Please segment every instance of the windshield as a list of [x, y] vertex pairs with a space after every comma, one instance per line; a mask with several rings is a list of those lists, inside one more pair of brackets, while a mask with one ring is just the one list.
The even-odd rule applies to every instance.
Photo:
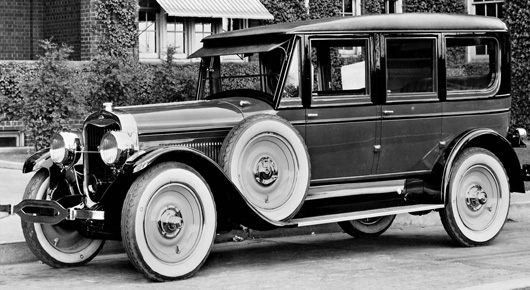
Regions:
[[[261, 45], [234, 47], [225, 48], [224, 50], [217, 48], [199, 52], [196, 54], [219, 53], [230, 53], [229, 55], [213, 56], [202, 56], [201, 69], [198, 90], [198, 95], [199, 99], [203, 99], [217, 93], [231, 90], [244, 89], [256, 90], [270, 95], [271, 101], [278, 87], [282, 69], [287, 54], [288, 42], [281, 43]], [[250, 50], [266, 50], [268, 51], [251, 52], [247, 52]]]

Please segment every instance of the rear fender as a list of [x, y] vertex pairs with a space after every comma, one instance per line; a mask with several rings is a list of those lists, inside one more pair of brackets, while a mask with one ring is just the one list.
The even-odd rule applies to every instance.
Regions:
[[442, 177], [442, 198], [446, 201], [446, 196], [449, 186], [449, 179], [453, 166], [458, 155], [465, 149], [471, 147], [478, 147], [486, 149], [493, 153], [502, 163], [509, 178], [510, 192], [525, 192], [523, 176], [518, 158], [510, 142], [497, 132], [490, 129], [477, 129], [468, 131], [453, 140], [440, 157], [433, 171], [437, 175]]
[[[131, 157], [127, 162], [124, 169], [131, 174], [138, 174], [155, 164], [167, 161], [174, 161], [183, 163], [195, 169], [205, 179], [213, 193], [217, 208], [218, 220], [227, 222], [236, 225], [241, 224], [247, 227], [260, 230], [266, 230], [273, 229], [281, 225], [269, 221], [253, 210], [251, 206], [237, 188], [227, 177], [217, 163], [198, 150], [191, 148], [180, 146], [173, 147], [158, 147], [140, 151]], [[221, 223], [220, 227], [222, 231]]]

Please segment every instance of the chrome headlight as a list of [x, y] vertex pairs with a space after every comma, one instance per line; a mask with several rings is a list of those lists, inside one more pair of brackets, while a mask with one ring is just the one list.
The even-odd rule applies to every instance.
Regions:
[[118, 165], [125, 161], [130, 154], [134, 151], [134, 143], [131, 137], [126, 133], [122, 131], [110, 131], [105, 134], [101, 140], [99, 148], [100, 155], [103, 162], [107, 165]]
[[81, 142], [79, 137], [77, 134], [70, 132], [60, 132], [52, 136], [50, 144], [50, 152], [51, 158], [54, 163], [65, 166], [70, 166], [76, 163], [79, 159], [81, 155], [80, 153], [81, 149]]

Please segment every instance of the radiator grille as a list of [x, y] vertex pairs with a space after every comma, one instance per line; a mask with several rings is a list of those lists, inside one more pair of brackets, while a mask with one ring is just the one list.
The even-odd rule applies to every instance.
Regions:
[[84, 156], [85, 164], [85, 178], [91, 175], [95, 175], [98, 180], [109, 180], [112, 176], [112, 172], [111, 168], [103, 163], [99, 154], [98, 149], [101, 140], [103, 136], [106, 132], [112, 131], [116, 131], [120, 129], [119, 125], [117, 123], [113, 123], [104, 127], [97, 126], [88, 124], [85, 128], [84, 135], [85, 150], [86, 152]]

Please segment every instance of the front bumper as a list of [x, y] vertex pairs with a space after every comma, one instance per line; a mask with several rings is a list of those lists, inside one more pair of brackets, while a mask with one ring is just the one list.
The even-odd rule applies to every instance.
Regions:
[[65, 220], [105, 220], [105, 211], [100, 211], [71, 208], [64, 208], [62, 205], [55, 201], [41, 200], [24, 200], [16, 205], [0, 205], [0, 214], [5, 214], [0, 217], [5, 217], [16, 214], [25, 222], [47, 224], [55, 225]]

